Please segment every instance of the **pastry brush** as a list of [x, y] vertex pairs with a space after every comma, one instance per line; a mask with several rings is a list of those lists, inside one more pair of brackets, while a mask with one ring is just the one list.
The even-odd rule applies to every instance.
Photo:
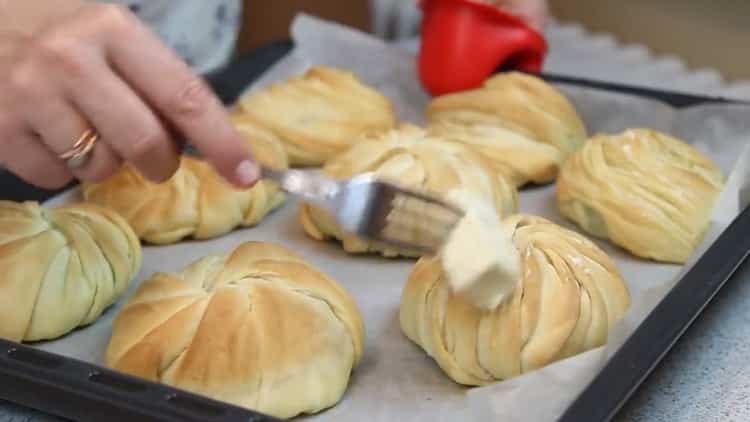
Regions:
[[[394, 183], [378, 180], [370, 172], [348, 179], [340, 180], [329, 178], [317, 170], [303, 169], [278, 170], [262, 166], [262, 178], [275, 181], [283, 191], [326, 209], [332, 214], [341, 228], [345, 231], [376, 244], [396, 249], [403, 253], [415, 253], [421, 255], [435, 255], [459, 220], [463, 217], [463, 211], [447, 202], [427, 194], [404, 188]], [[201, 158], [194, 148], [184, 145], [184, 153]]]

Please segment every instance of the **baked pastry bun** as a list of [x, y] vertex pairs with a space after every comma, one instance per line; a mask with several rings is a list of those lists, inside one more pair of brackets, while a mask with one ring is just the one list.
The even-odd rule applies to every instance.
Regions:
[[285, 196], [276, 183], [263, 179], [250, 189], [239, 190], [228, 183], [207, 162], [183, 155], [177, 172], [165, 183], [154, 183], [148, 180], [132, 167], [128, 165], [101, 183], [93, 184], [83, 184], [82, 191], [85, 200], [117, 211], [128, 221], [140, 239], [153, 244], [168, 244], [177, 242], [185, 238], [206, 239], [222, 235], [239, 226], [247, 227], [256, 225], [268, 214], [284, 202]]
[[[451, 190], [461, 189], [468, 191], [492, 204], [499, 215], [507, 215], [517, 210], [518, 192], [511, 183], [489, 171], [479, 156], [461, 145], [444, 141], [438, 138], [428, 136], [424, 130], [415, 126], [406, 124], [395, 130], [373, 137], [365, 137], [349, 150], [329, 161], [322, 170], [325, 174], [336, 179], [343, 179], [366, 173], [370, 173], [380, 180], [393, 182], [410, 189], [443, 198]], [[407, 252], [379, 246], [342, 231], [330, 213], [319, 207], [304, 202], [300, 208], [299, 218], [306, 233], [317, 241], [332, 238], [342, 241], [343, 249], [350, 253], [379, 252], [386, 257], [413, 256]]]
[[141, 265], [141, 249], [139, 241], [124, 219], [111, 210], [88, 204], [78, 204], [52, 209], [41, 208], [37, 202], [18, 203], [0, 200], [0, 271], [3, 275], [0, 287], [0, 337], [14, 341], [29, 341], [50, 340], [64, 335], [78, 327], [92, 323], [123, 294], [132, 279], [137, 275]]
[[115, 319], [111, 339], [105, 355], [105, 363], [113, 369], [156, 382], [160, 382], [233, 404], [282, 418], [288, 418], [304, 413], [314, 413], [337, 404], [346, 389], [352, 369], [357, 365], [363, 353], [364, 331], [361, 315], [353, 300], [341, 286], [285, 248], [269, 243], [247, 242], [228, 254], [208, 256], [197, 261], [178, 273], [156, 273], [143, 283]]
[[718, 167], [697, 149], [680, 140], [650, 129], [631, 129], [615, 135], [596, 135], [564, 165], [557, 184], [557, 198], [560, 212], [592, 235], [608, 239], [637, 256], [670, 263], [685, 263], [701, 241], [709, 227], [713, 207], [724, 185], [724, 179]]
[[566, 157], [579, 148], [586, 137], [586, 130], [574, 107], [558, 90], [537, 77], [519, 73], [511, 72], [497, 75], [487, 80], [481, 88], [437, 97], [429, 105], [427, 111], [430, 132], [445, 139], [465, 144], [484, 156], [495, 171], [503, 174], [519, 187], [529, 182], [540, 184], [553, 181]]
[[361, 134], [378, 132], [392, 129], [396, 123], [394, 107], [386, 97], [363, 83], [352, 73], [330, 67], [316, 66], [301, 75], [246, 95], [239, 100], [235, 110], [236, 120], [251, 124], [265, 131], [283, 144], [289, 157], [290, 166], [319, 166], [332, 157], [348, 148]]
[[605, 344], [610, 330], [624, 315], [630, 304], [629, 292], [613, 261], [592, 242], [580, 235], [541, 218], [524, 215], [515, 215], [503, 220], [521, 257], [521, 276], [512, 295], [492, 310], [482, 310], [451, 291], [443, 273], [439, 257], [423, 258], [418, 261], [404, 288], [400, 309], [400, 324], [405, 335], [431, 356], [449, 377], [460, 384], [475, 386], [508, 379]]

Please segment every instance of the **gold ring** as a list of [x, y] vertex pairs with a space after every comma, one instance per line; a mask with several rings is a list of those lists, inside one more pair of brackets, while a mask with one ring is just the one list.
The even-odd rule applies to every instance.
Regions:
[[88, 129], [78, 138], [70, 150], [67, 151], [60, 155], [60, 158], [65, 161], [69, 169], [74, 170], [80, 168], [86, 164], [95, 145], [99, 138], [99, 136], [93, 129]]

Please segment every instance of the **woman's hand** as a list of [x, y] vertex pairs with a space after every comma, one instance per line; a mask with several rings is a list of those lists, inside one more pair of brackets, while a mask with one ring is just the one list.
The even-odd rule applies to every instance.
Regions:
[[[0, 25], [6, 32], [0, 34], [0, 163], [28, 182], [49, 189], [63, 187], [74, 177], [87, 181], [100, 181], [115, 172], [124, 161], [130, 162], [145, 176], [154, 181], [163, 181], [172, 175], [179, 163], [179, 149], [174, 139], [179, 134], [198, 149], [230, 183], [243, 187], [251, 186], [259, 177], [259, 170], [245, 144], [230, 122], [223, 106], [202, 80], [127, 9], [116, 5], [83, 3], [57, 16], [47, 17], [41, 28], [29, 31], [6, 30], [13, 25]], [[101, 136], [89, 159], [83, 167], [71, 171], [59, 156], [70, 149], [79, 137], [90, 128]], [[40, 1], [5, 2], [0, 9], [18, 7], [10, 4], [35, 3]], [[14, 14], [0, 13], [0, 19], [13, 19]]]

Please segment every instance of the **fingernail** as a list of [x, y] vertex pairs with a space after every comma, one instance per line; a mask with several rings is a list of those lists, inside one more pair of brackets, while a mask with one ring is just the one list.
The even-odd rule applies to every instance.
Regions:
[[260, 175], [260, 170], [258, 166], [254, 162], [247, 160], [240, 162], [235, 171], [238, 182], [243, 186], [251, 186], [256, 182]]

